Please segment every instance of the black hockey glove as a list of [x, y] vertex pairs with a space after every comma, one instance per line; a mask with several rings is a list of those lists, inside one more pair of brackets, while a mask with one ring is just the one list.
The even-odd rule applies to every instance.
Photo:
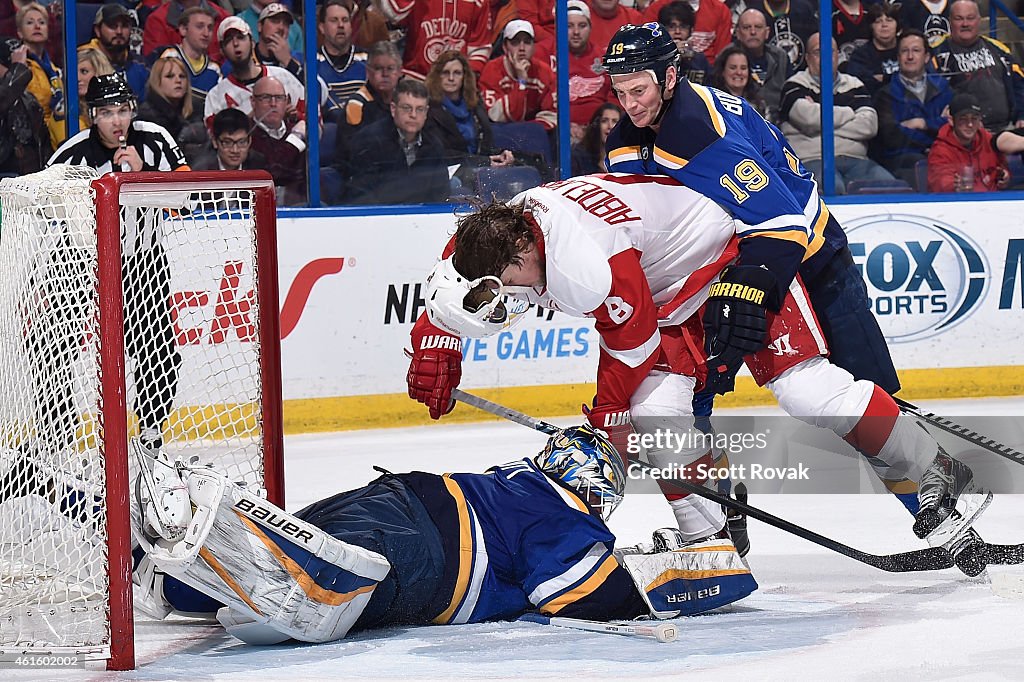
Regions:
[[718, 282], [711, 286], [702, 321], [705, 334], [705, 350], [707, 354], [707, 378], [705, 387], [717, 394], [724, 394], [734, 390], [735, 376], [743, 362], [743, 357], [761, 350], [765, 345], [767, 333], [766, 305], [775, 296], [776, 280], [773, 274], [765, 268], [756, 266], [735, 266], [727, 269]]

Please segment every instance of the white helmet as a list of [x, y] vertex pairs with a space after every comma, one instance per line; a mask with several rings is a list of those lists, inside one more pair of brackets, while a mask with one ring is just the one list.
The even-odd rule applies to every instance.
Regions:
[[[504, 286], [498, 277], [490, 275], [471, 280], [464, 277], [454, 268], [453, 257], [439, 261], [427, 278], [426, 309], [430, 323], [452, 334], [474, 338], [483, 338], [500, 332], [510, 327], [517, 317], [529, 309], [529, 304], [510, 299], [502, 293]], [[477, 289], [482, 285], [490, 291], [490, 299], [486, 293], [480, 297]], [[474, 292], [474, 297], [469, 297], [470, 292]]]

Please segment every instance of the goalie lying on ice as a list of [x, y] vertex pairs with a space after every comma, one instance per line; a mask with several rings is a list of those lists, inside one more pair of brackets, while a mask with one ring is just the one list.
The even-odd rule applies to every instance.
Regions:
[[602, 436], [585, 425], [553, 436], [539, 455], [490, 468], [485, 474], [386, 473], [369, 485], [316, 502], [292, 516], [207, 468], [167, 463], [133, 442], [133, 455], [146, 466], [133, 509], [133, 532], [146, 552], [136, 599], [183, 611], [209, 610], [210, 596], [221, 606], [217, 617], [232, 634], [250, 643], [274, 643], [290, 639], [318, 642], [340, 639], [350, 631], [395, 624], [451, 624], [513, 619], [530, 610], [557, 616], [605, 620], [633, 618], [647, 612], [661, 618], [700, 613], [743, 598], [757, 588], [754, 579], [728, 539], [682, 545], [674, 532], [656, 531], [654, 546], [617, 550], [606, 520], [622, 498], [626, 481], [620, 458]]

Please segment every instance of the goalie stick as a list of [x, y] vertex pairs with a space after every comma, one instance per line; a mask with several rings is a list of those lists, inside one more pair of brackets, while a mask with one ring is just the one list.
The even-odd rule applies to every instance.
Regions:
[[945, 418], [923, 410], [917, 406], [893, 396], [901, 411], [935, 427], [957, 436], [972, 444], [1019, 464], [1024, 465], [1024, 453], [978, 433], [966, 427]]
[[[941, 546], [888, 555], [875, 555], [854, 548], [773, 515], [767, 512], [701, 486], [679, 479], [663, 479], [681, 489], [742, 512], [751, 517], [835, 552], [887, 572], [903, 572], [937, 570], [954, 567], [953, 557]], [[472, 406], [552, 436], [562, 430], [557, 426], [455, 388], [452, 393], [453, 398]], [[648, 471], [655, 468], [644, 462], [633, 460], [638, 465]]]
[[526, 613], [519, 617], [519, 621], [536, 623], [586, 631], [647, 638], [652, 638], [660, 642], [665, 643], [675, 641], [677, 634], [677, 629], [675, 625], [668, 623], [655, 623], [649, 625], [639, 621], [633, 622], [605, 622], [563, 617], [550, 617], [535, 613]]

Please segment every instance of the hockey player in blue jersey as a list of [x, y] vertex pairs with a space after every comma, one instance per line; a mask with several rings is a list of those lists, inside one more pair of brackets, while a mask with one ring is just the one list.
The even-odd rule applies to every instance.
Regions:
[[539, 455], [493, 467], [483, 474], [386, 473], [368, 486], [320, 500], [292, 516], [205, 468], [181, 465], [174, 468], [133, 443], [134, 456], [140, 463], [138, 504], [133, 510], [133, 533], [147, 552], [149, 583], [136, 594], [151, 602], [167, 599], [164, 609], [208, 610], [224, 603], [217, 615], [228, 631], [247, 642], [268, 644], [291, 639], [318, 642], [339, 639], [351, 631], [396, 624], [453, 624], [514, 619], [526, 612], [601, 620], [633, 618], [646, 612], [662, 618], [699, 613], [740, 599], [756, 589], [756, 582], [728, 539], [682, 545], [675, 529], [658, 530], [653, 545], [620, 550], [605, 522], [623, 498], [626, 475], [621, 457], [600, 433], [585, 425], [555, 434]]

